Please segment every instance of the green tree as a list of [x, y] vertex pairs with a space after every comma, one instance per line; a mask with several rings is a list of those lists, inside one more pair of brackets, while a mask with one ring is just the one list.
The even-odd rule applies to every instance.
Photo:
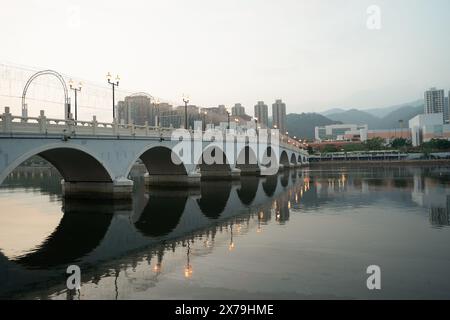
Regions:
[[449, 150], [450, 148], [450, 141], [449, 141], [445, 139], [431, 139], [430, 141], [423, 143], [421, 147], [422, 147], [423, 150]]
[[384, 146], [385, 142], [383, 138], [378, 137], [374, 137], [376, 138], [369, 139], [364, 142], [364, 145], [367, 150], [380, 150], [384, 148]]
[[324, 146], [322, 150], [323, 153], [328, 153], [337, 152], [339, 151], [336, 146], [331, 144], [328, 144]]
[[352, 144], [347, 144], [343, 145], [343, 149], [345, 152], [360, 151], [365, 150], [365, 146], [363, 144], [359, 143], [350, 143]]
[[391, 147], [397, 149], [409, 147], [412, 145], [411, 141], [405, 138], [395, 138], [391, 143]]

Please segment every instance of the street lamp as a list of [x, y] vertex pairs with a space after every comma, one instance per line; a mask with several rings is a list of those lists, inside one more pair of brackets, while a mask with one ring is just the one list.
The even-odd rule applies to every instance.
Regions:
[[204, 130], [203, 128], [204, 132], [206, 129], [206, 119], [207, 111], [205, 111], [202, 113], [203, 115]]
[[226, 109], [228, 123], [227, 128], [229, 131], [230, 127], [230, 112], [227, 110]]
[[187, 106], [189, 102], [189, 96], [183, 94], [183, 101], [185, 104], [185, 129], [189, 128], [188, 127], [187, 112]]
[[72, 79], [71, 78], [69, 82], [70, 88], [70, 89], [74, 91], [75, 97], [75, 120], [77, 120], [77, 92], [81, 91], [82, 87], [82, 82], [80, 82], [78, 83], [78, 87], [74, 87], [74, 83]]
[[115, 87], [118, 86], [119, 86], [119, 82], [120, 80], [119, 75], [116, 75], [115, 82], [111, 81], [112, 77], [109, 71], [106, 77], [107, 77], [107, 79], [108, 83], [112, 85], [113, 101], [113, 122], [115, 119]]

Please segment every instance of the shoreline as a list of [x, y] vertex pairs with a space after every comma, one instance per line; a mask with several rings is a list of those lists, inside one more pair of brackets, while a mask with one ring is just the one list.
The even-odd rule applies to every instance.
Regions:
[[338, 161], [329, 161], [315, 162], [309, 163], [309, 167], [322, 167], [345, 166], [352, 166], [356, 165], [361, 166], [397, 166], [401, 165], [406, 166], [428, 166], [432, 165], [439, 166], [450, 166], [450, 159], [432, 159], [428, 160], [364, 160], [360, 161], [356, 160]]

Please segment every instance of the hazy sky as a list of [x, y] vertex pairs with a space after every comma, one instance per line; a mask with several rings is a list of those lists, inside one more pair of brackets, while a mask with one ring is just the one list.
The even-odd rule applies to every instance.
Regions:
[[[359, 107], [363, 108], [385, 106], [420, 99], [427, 87], [435, 86], [450, 90], [450, 1], [446, 0], [288, 0], [211, 0], [117, 1], [1, 0], [0, 21], [0, 61], [9, 61], [30, 66], [50, 68], [97, 82], [103, 82], [106, 72], [119, 73], [122, 79], [121, 86], [132, 91], [144, 91], [174, 101], [180, 100], [182, 92], [190, 93], [192, 103], [203, 106], [228, 105], [241, 102], [251, 114], [257, 100], [263, 100], [270, 105], [277, 97], [285, 100], [289, 112], [321, 111], [333, 107]], [[381, 30], [368, 30], [366, 23], [369, 16], [366, 11], [370, 5], [377, 5], [381, 10]]]

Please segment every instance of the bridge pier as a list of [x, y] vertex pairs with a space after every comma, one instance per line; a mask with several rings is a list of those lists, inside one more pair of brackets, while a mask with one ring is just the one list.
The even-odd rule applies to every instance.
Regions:
[[237, 168], [232, 168], [231, 171], [227, 170], [219, 169], [211, 167], [211, 168], [205, 167], [201, 172], [201, 179], [204, 180], [239, 180], [241, 176], [241, 170]]
[[63, 180], [61, 182], [62, 186], [62, 190], [64, 197], [71, 198], [83, 198], [87, 199], [92, 198], [99, 199], [122, 199], [127, 200], [132, 198], [133, 185], [133, 181], [128, 179], [118, 179], [112, 182], [67, 182]]
[[145, 174], [144, 179], [146, 186], [151, 186], [174, 187], [196, 187], [200, 186], [201, 174], [198, 172], [191, 172], [187, 175], [179, 174]]

